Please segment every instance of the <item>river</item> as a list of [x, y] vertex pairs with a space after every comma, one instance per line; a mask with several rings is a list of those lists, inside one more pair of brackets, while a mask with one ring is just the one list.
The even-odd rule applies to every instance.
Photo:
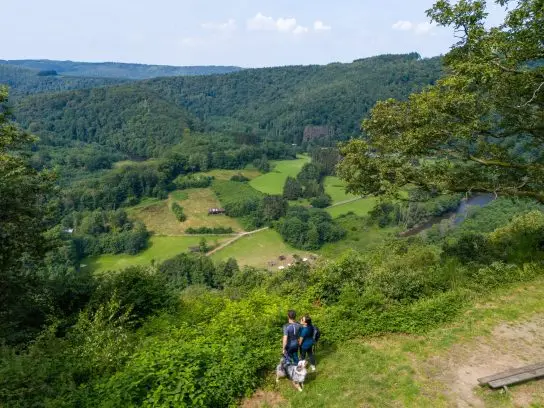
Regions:
[[445, 220], [449, 219], [454, 226], [459, 224], [465, 220], [468, 214], [469, 208], [474, 206], [481, 207], [485, 206], [495, 199], [495, 195], [490, 193], [478, 193], [467, 198], [463, 199], [458, 207], [455, 211], [448, 212], [440, 216], [437, 216], [432, 218], [426, 222], [415, 226], [399, 234], [400, 236], [405, 237], [413, 236], [418, 234]]

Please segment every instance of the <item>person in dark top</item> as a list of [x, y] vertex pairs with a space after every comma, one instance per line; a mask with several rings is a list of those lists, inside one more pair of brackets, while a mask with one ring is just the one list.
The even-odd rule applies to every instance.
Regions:
[[301, 320], [301, 329], [299, 333], [299, 337], [298, 341], [300, 348], [301, 359], [306, 359], [307, 355], [310, 362], [310, 369], [315, 372], [316, 369], [315, 364], [315, 357], [313, 352], [314, 340], [314, 331], [315, 329], [312, 323], [311, 319], [309, 315], [305, 315]]
[[299, 333], [301, 326], [296, 320], [296, 312], [293, 310], [289, 310], [287, 316], [288, 314], [288, 323], [283, 326], [283, 354], [289, 357], [293, 364], [298, 364], [299, 359], [298, 354], [299, 342], [298, 344]]

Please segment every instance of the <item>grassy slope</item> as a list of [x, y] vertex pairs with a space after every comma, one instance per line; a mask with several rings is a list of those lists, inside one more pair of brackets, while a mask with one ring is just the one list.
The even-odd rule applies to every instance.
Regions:
[[[519, 406], [544, 407], [544, 381], [536, 381], [509, 387], [508, 393], [478, 387], [474, 378], [464, 387], [459, 387], [459, 379], [471, 372], [499, 372], [493, 366], [498, 359], [509, 357], [511, 362], [525, 354], [529, 356], [529, 360], [520, 364], [530, 364], [542, 359], [543, 352], [539, 342], [530, 343], [531, 333], [537, 330], [542, 337], [544, 331], [540, 323], [544, 320], [544, 278], [533, 282], [516, 285], [482, 297], [475, 306], [467, 305], [467, 311], [450, 325], [433, 331], [423, 336], [401, 335], [390, 335], [351, 341], [339, 348], [318, 350], [318, 375], [311, 374], [303, 393], [296, 392], [287, 381], [280, 382], [279, 388], [273, 385], [272, 378], [267, 388], [271, 391], [280, 392], [285, 400], [276, 406], [309, 407], [450, 407], [454, 406], [513, 407]], [[251, 400], [245, 406], [267, 406]], [[528, 333], [521, 331], [516, 335], [515, 328], [529, 327]], [[504, 330], [505, 337], [499, 337]]]
[[[185, 230], [190, 227], [232, 227], [234, 231], [242, 231], [243, 229], [236, 219], [222, 215], [212, 216], [208, 215], [208, 208], [216, 208], [221, 206], [211, 189], [187, 189], [189, 190], [177, 191], [172, 192], [168, 200], [158, 201], [149, 201], [147, 205], [139, 205], [129, 210], [129, 214], [133, 217], [142, 221], [150, 231], [156, 234], [163, 235], [179, 235], [184, 234]], [[170, 208], [173, 201], [177, 201], [182, 206], [187, 217], [186, 221], [182, 223], [178, 222]]]
[[337, 177], [331, 176], [327, 176], [329, 177], [325, 177], [324, 182], [325, 192], [330, 195], [332, 199], [334, 204], [356, 198], [356, 195], [350, 194], [345, 192], [345, 182]]
[[374, 225], [369, 227], [366, 221], [355, 215], [352, 214], [338, 217], [335, 221], [346, 230], [346, 237], [342, 240], [337, 242], [325, 244], [322, 248], [317, 251], [322, 257], [333, 259], [338, 257], [349, 250], [354, 250], [358, 252], [362, 252], [371, 250], [382, 243], [384, 240], [398, 232], [397, 228], [380, 228]]
[[298, 254], [305, 257], [309, 253], [295, 249], [283, 242], [281, 237], [275, 230], [269, 229], [254, 234], [243, 237], [232, 244], [212, 255], [212, 259], [215, 261], [225, 260], [231, 257], [236, 258], [240, 266], [245, 265], [253, 266], [261, 268], [267, 268], [269, 260], [277, 262], [276, 266], [287, 264], [288, 260], [281, 262], [277, 259], [281, 255], [288, 257], [294, 254]]
[[[180, 236], [174, 237], [154, 236], [150, 238], [150, 243], [148, 248], [136, 255], [118, 254], [120, 255], [106, 255], [88, 258], [81, 262], [85, 264], [87, 268], [91, 268], [95, 272], [100, 272], [108, 270], [115, 270], [134, 265], [145, 265], [150, 264], [152, 260], [158, 261], [162, 261], [187, 251], [190, 246], [198, 246], [201, 236]], [[213, 245], [216, 240], [219, 244], [229, 238], [228, 236], [207, 236], [206, 239], [209, 244]]]
[[327, 208], [326, 211], [334, 218], [338, 217], [349, 212], [352, 212], [359, 216], [363, 216], [373, 209], [376, 202], [376, 198], [372, 197], [368, 197], [366, 198], [362, 198], [357, 200], [334, 206]]
[[288, 176], [295, 177], [300, 171], [303, 165], [310, 161], [310, 156], [302, 155], [295, 160], [289, 160], [275, 161], [272, 163], [274, 166], [271, 172], [258, 177], [250, 181], [250, 185], [257, 190], [267, 194], [282, 194], [285, 181]]

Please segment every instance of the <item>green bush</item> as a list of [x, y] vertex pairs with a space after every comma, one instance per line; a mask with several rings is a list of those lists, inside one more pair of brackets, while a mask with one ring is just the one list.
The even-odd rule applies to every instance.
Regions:
[[186, 176], [179, 176], [174, 179], [173, 184], [177, 189], [182, 190], [192, 188], [205, 188], [210, 186], [214, 178], [211, 176], [207, 176], [195, 174], [191, 174]]
[[179, 222], [183, 222], [186, 221], [187, 218], [185, 214], [184, 215], [183, 207], [182, 207], [176, 202], [174, 202], [171, 207], [171, 209], [174, 214]]
[[186, 234], [229, 234], [233, 233], [233, 229], [230, 227], [197, 227], [195, 228], [191, 227], [185, 230]]

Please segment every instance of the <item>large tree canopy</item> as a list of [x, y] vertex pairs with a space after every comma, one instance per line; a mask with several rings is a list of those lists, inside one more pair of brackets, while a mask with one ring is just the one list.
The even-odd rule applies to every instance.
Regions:
[[459, 41], [444, 58], [446, 75], [434, 85], [418, 93], [412, 94], [406, 102], [391, 99], [377, 103], [368, 119], [363, 122], [364, 138], [349, 143], [342, 148], [344, 159], [339, 166], [339, 174], [348, 181], [348, 189], [353, 192], [367, 194], [393, 194], [408, 183], [434, 189], [454, 191], [485, 191], [517, 196], [530, 196], [544, 202], [544, 29], [544, 0], [494, 1], [507, 10], [505, 20], [498, 26], [488, 28], [486, 7], [487, 1], [461, 0], [453, 4], [446, 0], [439, 0], [427, 13], [432, 20], [440, 25], [453, 27]]

